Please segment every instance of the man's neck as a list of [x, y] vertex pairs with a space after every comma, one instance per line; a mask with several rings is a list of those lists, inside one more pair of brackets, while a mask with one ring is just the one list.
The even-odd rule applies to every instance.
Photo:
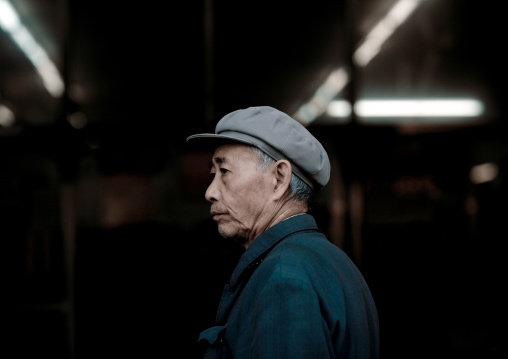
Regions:
[[307, 212], [307, 207], [301, 203], [292, 201], [293, 202], [287, 202], [277, 211], [275, 213], [269, 221], [267, 221], [265, 226], [262, 227], [265, 229], [262, 229], [249, 240], [242, 244], [247, 249], [249, 245], [253, 242], [258, 235], [262, 233], [269, 228], [280, 222], [296, 215], [303, 214]]

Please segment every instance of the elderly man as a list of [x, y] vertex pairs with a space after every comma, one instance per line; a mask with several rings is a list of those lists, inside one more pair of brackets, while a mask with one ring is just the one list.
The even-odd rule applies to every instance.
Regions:
[[217, 124], [214, 134], [198, 134], [186, 138], [189, 144], [209, 149], [213, 154], [209, 167], [212, 180], [204, 196], [211, 204], [210, 213], [216, 223], [220, 234], [241, 244], [245, 249], [229, 282], [225, 287], [217, 313], [215, 326], [202, 332], [199, 339], [207, 344], [205, 358], [256, 358], [260, 359], [339, 358], [379, 358], [379, 334], [377, 310], [370, 291], [361, 273], [345, 253], [319, 232], [314, 218], [308, 213], [311, 197], [329, 181], [330, 165], [327, 153], [320, 143], [306, 128], [286, 114], [268, 106], [239, 109], [223, 117]]

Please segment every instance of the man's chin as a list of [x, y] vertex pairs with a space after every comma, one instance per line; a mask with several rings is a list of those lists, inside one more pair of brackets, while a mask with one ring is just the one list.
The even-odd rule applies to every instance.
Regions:
[[233, 234], [226, 230], [222, 229], [221, 228], [220, 224], [219, 223], [218, 230], [219, 234], [224, 238], [229, 239], [233, 239], [237, 236]]
[[238, 234], [236, 233], [232, 233], [220, 228], [220, 224], [218, 230], [218, 231], [221, 236], [226, 239], [235, 241], [236, 242], [242, 245], [243, 245], [246, 243], [246, 239], [242, 237], [238, 236]]

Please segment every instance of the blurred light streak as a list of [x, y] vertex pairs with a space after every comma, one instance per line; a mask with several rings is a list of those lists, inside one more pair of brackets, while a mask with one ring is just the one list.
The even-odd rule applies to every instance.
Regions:
[[7, 106], [0, 104], [0, 126], [5, 127], [11, 127], [13, 126], [15, 122], [15, 118], [14, 114]]
[[479, 184], [487, 182], [492, 181], [497, 177], [498, 173], [498, 166], [494, 163], [489, 162], [473, 166], [470, 171], [470, 180], [475, 184]]
[[[356, 115], [361, 118], [381, 118], [385, 117], [392, 118], [435, 118], [440, 121], [444, 118], [457, 118], [462, 119], [466, 117], [477, 117], [482, 115], [484, 111], [484, 106], [481, 101], [474, 99], [400, 99], [398, 100], [381, 99], [377, 100], [358, 100], [353, 108]], [[327, 109], [327, 115], [336, 118], [347, 118], [351, 115], [352, 107], [349, 101], [345, 100], [332, 100]]]
[[56, 98], [60, 97], [64, 91], [64, 83], [58, 70], [45, 51], [37, 42], [26, 28], [21, 22], [16, 12], [8, 0], [0, 0], [0, 27], [11, 36], [11, 37], [35, 67], [43, 82], [44, 86], [51, 95]]
[[[384, 43], [395, 31], [414, 11], [423, 0], [399, 0], [383, 18], [377, 23], [360, 44], [353, 55], [353, 59], [357, 66], [362, 67], [366, 66], [379, 52]], [[349, 76], [346, 70], [341, 69], [333, 71], [323, 85], [319, 87], [311, 100], [300, 107], [293, 117], [300, 122], [305, 125], [309, 124], [326, 111], [326, 107], [330, 104], [334, 96], [338, 95], [342, 89], [346, 86], [349, 80]], [[342, 80], [339, 87], [335, 88], [335, 94], [333, 97], [327, 96], [321, 96], [322, 89], [331, 78], [337, 75], [340, 70], [339, 76]], [[337, 110], [332, 108], [332, 112]]]
[[380, 51], [382, 46], [386, 41], [395, 31], [414, 11], [418, 6], [421, 0], [399, 0], [391, 9], [386, 16], [379, 21], [368, 34], [354, 53], [353, 58], [356, 64], [360, 67], [365, 67]]
[[393, 100], [384, 99], [380, 100], [360, 100], [355, 103], [354, 108], [354, 112], [360, 117], [476, 117], [482, 115], [484, 110], [484, 106], [482, 102], [474, 99], [403, 99]]
[[344, 68], [340, 68], [331, 72], [324, 83], [319, 87], [309, 102], [301, 106], [293, 117], [298, 121], [305, 125], [311, 122], [320, 115], [325, 112], [328, 106], [335, 96], [336, 97], [349, 81], [349, 76], [347, 72]]

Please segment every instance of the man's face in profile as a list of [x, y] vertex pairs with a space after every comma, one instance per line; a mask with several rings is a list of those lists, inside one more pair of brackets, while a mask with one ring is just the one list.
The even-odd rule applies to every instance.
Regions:
[[258, 156], [250, 150], [248, 146], [240, 144], [227, 144], [217, 147], [210, 163], [210, 173], [212, 177], [212, 182], [207, 189], [205, 197], [212, 204], [210, 212], [213, 218], [217, 222], [219, 233], [226, 238], [232, 238], [243, 244], [250, 242], [265, 229], [265, 217], [273, 211], [269, 188], [272, 180], [269, 169], [264, 171], [260, 169]]

